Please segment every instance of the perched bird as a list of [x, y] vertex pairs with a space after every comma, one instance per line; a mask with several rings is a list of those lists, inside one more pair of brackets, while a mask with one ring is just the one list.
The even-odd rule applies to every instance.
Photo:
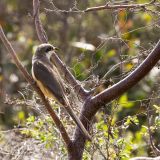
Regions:
[[51, 61], [51, 57], [54, 52], [55, 54], [56, 47], [55, 47], [50, 44], [46, 43], [38, 46], [35, 53], [32, 58], [32, 75], [34, 79], [46, 98], [50, 98], [55, 100], [65, 108], [68, 113], [72, 118], [77, 125], [81, 130], [86, 137], [87, 139], [91, 140], [91, 138], [89, 134], [79, 119], [75, 114], [70, 106], [69, 102], [66, 96], [65, 97], [65, 93], [62, 80], [60, 75], [56, 67]]

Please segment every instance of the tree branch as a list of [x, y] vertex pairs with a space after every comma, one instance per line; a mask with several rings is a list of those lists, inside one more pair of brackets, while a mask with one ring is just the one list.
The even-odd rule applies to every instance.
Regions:
[[123, 9], [138, 8], [143, 8], [149, 5], [153, 5], [155, 2], [155, 0], [151, 1], [150, 3], [138, 4], [113, 4], [113, 5], [108, 3], [105, 5], [94, 7], [86, 8], [88, 9], [84, 10], [84, 12], [99, 11], [99, 10], [112, 9]]
[[43, 94], [39, 88], [37, 86], [33, 79], [27, 71], [22, 65], [16, 54], [16, 53], [13, 48], [11, 44], [6, 37], [0, 24], [0, 38], [11, 56], [11, 57], [18, 68], [26, 80], [34, 89], [40, 97], [42, 100], [42, 101], [46, 108], [56, 125], [59, 130], [66, 145], [68, 148], [70, 145], [71, 141], [62, 123], [59, 118], [55, 113], [49, 103], [45, 98]]
[[[72, 74], [68, 69], [65, 64], [61, 61], [57, 55], [58, 54], [54, 54], [52, 57], [52, 59], [56, 65], [58, 70], [64, 75], [65, 75], [65, 77], [67, 81], [74, 89], [78, 96], [79, 94], [80, 96], [83, 100], [90, 95], [90, 92], [86, 91], [78, 82]], [[45, 43], [47, 42], [45, 38], [43, 37], [46, 37], [46, 34], [43, 33], [45, 33], [39, 17], [39, 10], [40, 4], [39, 0], [33, 0], [33, 10], [35, 26], [38, 37], [38, 39], [42, 42], [40, 43]]]
[[59, 9], [56, 7], [53, 9], [49, 9], [45, 8], [46, 11], [49, 12], [58, 12], [56, 11], [67, 14], [72, 13], [77, 13], [75, 14], [79, 13], [77, 14], [81, 13], [85, 13], [95, 11], [105, 10], [116, 9], [114, 10], [121, 9], [125, 9], [140, 8], [144, 9], [145, 8], [148, 6], [155, 6], [159, 5], [158, 1], [156, 4], [156, 0], [153, 0], [148, 3], [138, 4], [128, 4], [126, 3], [130, 1], [114, 2], [113, 3], [109, 2], [104, 5], [94, 7], [90, 7], [84, 10], [79, 10], [78, 7], [75, 11], [75, 7], [73, 10], [72, 8], [69, 10], [63, 10]]
[[148, 74], [148, 73], [155, 65], [159, 60], [160, 58], [160, 39], [152, 51], [139, 67], [132, 72], [132, 73], [122, 80], [116, 84], [111, 87], [106, 89], [102, 92], [91, 98], [91, 103], [95, 104], [94, 105], [94, 113], [98, 112], [97, 111], [101, 106], [102, 105], [107, 103], [123, 94], [125, 92], [139, 82], [144, 76]]
[[41, 43], [47, 43], [48, 42], [48, 38], [46, 33], [44, 29], [43, 28], [42, 24], [39, 17], [39, 10], [40, 4], [39, 0], [33, 0], [33, 13], [34, 21], [35, 25], [38, 38], [39, 39]]

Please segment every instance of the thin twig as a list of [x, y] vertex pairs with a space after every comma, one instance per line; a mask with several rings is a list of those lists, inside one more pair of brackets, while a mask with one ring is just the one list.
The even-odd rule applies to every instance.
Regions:
[[137, 4], [120, 4], [116, 5], [118, 4], [114, 5], [113, 3], [113, 5], [108, 3], [105, 5], [93, 7], [88, 8], [85, 10], [83, 11], [86, 12], [97, 11], [101, 10], [110, 9], [124, 9], [139, 8], [143, 8], [149, 5], [153, 5], [155, 2], [155, 0], [153, 1], [149, 2], [151, 3]]
[[48, 111], [50, 115], [55, 123], [61, 134], [66, 145], [69, 146], [71, 142], [71, 141], [62, 123], [59, 118], [55, 113], [49, 103], [46, 99], [41, 91], [37, 86], [33, 79], [27, 71], [22, 65], [19, 59], [16, 54], [16, 53], [11, 44], [8, 40], [4, 33], [2, 28], [0, 24], [0, 38], [2, 41], [4, 45], [8, 51], [11, 57], [18, 68], [26, 80], [34, 89], [41, 98], [43, 103]]
[[[53, 6], [53, 9], [44, 8], [45, 11], [48, 12], [54, 12], [58, 13], [71, 14], [69, 13], [81, 14], [90, 12], [94, 11], [107, 10], [115, 9], [113, 10], [124, 9], [142, 9], [147, 10], [153, 13], [157, 11], [150, 10], [145, 8], [148, 6], [156, 6], [156, 7], [160, 5], [160, 3], [156, 2], [156, 0], [152, 0], [151, 2], [142, 4], [136, 4], [134, 3], [130, 4], [126, 4], [130, 1], [125, 1], [125, 3], [121, 2], [114, 2], [112, 3], [110, 2], [104, 5], [94, 7], [90, 7], [84, 10], [80, 10], [76, 8], [75, 10], [75, 8], [71, 8], [68, 10], [64, 10], [58, 9], [52, 2]], [[159, 13], [158, 11], [157, 13]]]

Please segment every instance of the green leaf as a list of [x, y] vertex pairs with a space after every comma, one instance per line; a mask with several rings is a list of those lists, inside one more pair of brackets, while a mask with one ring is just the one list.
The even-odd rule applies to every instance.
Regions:
[[130, 102], [128, 101], [128, 97], [126, 93], [122, 95], [119, 100], [119, 104], [123, 107], [126, 108], [130, 108], [134, 106], [134, 102]]

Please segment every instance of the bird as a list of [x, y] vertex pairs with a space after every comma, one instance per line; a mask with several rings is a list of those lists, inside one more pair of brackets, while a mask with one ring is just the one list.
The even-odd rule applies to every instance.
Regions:
[[80, 129], [84, 135], [88, 140], [91, 140], [91, 136], [90, 135], [80, 120], [75, 113], [74, 113], [72, 108], [66, 95], [65, 94], [65, 90], [62, 79], [59, 72], [57, 68], [51, 60], [52, 54], [54, 54], [56, 52], [57, 48], [52, 45], [48, 43], [43, 43], [38, 46], [32, 58], [32, 76], [38, 86], [46, 98], [50, 99], [54, 99], [57, 103], [63, 106], [67, 112], [71, 117]]

